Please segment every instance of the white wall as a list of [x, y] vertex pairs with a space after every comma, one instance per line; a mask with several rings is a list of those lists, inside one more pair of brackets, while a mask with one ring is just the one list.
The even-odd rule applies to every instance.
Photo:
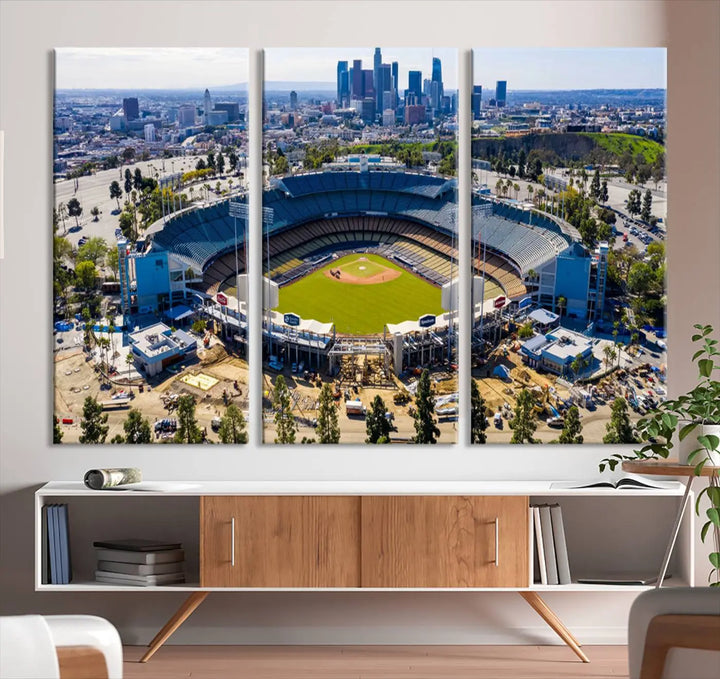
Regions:
[[[720, 323], [720, 222], [717, 197], [720, 156], [718, 71], [720, 3], [703, 1], [663, 2], [625, 0], [496, 2], [160, 2], [93, 3], [76, 1], [18, 2], [4, 0], [0, 6], [0, 129], [5, 129], [5, 258], [0, 264], [0, 486], [2, 506], [0, 529], [2, 612], [95, 612], [116, 622], [128, 642], [147, 641], [182, 600], [171, 593], [73, 596], [32, 592], [32, 492], [47, 479], [80, 479], [86, 468], [98, 466], [140, 466], [146, 478], [339, 479], [552, 479], [591, 476], [607, 448], [493, 448], [473, 450], [463, 446], [433, 449], [393, 448], [390, 454], [367, 448], [281, 450], [251, 446], [241, 449], [52, 447], [49, 442], [52, 389], [50, 317], [51, 309], [51, 123], [54, 46], [235, 46], [396, 45], [481, 46], [668, 46], [669, 110], [669, 367], [674, 391], [691, 386], [689, 329], [694, 322]], [[177, 642], [340, 643], [539, 643], [553, 636], [519, 598], [510, 594], [274, 594], [214, 594], [173, 639]], [[559, 593], [546, 598], [583, 642], [622, 642], [631, 595], [575, 595]], [[699, 583], [705, 576], [704, 563], [697, 568]]]

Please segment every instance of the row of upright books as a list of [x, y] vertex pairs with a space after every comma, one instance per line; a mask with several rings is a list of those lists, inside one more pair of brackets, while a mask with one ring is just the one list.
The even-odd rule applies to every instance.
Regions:
[[48, 584], [69, 584], [72, 579], [72, 568], [69, 543], [69, 523], [68, 506], [64, 504], [42, 505], [41, 516], [41, 554], [42, 582]]
[[96, 541], [92, 544], [96, 548], [97, 566], [95, 573], [95, 581], [109, 584], [141, 586], [155, 586], [181, 583], [185, 581], [184, 566], [184, 552], [181, 543], [169, 543], [140, 539]]
[[533, 575], [533, 581], [545, 585], [562, 585], [571, 584], [570, 568], [566, 538], [561, 507], [557, 504], [531, 505], [534, 540], [533, 556], [534, 560]]

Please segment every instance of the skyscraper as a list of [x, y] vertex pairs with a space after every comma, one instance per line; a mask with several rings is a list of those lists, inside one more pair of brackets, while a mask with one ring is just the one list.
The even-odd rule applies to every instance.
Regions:
[[128, 122], [129, 121], [139, 118], [139, 105], [138, 100], [135, 96], [131, 98], [123, 98], [123, 112]]
[[375, 92], [376, 106], [376, 110], [382, 110], [382, 97], [383, 87], [381, 81], [381, 73], [382, 59], [381, 48], [376, 47], [374, 52], [373, 71], [373, 85]]
[[363, 81], [362, 92], [362, 98], [368, 97], [372, 97], [375, 102], [378, 102], [375, 95], [374, 82], [374, 75], [373, 70], [369, 69], [363, 69], [362, 72]]
[[204, 93], [204, 114], [207, 123], [207, 117], [209, 112], [213, 110], [212, 101], [210, 94], [207, 88]]
[[292, 90], [290, 93], [290, 109], [292, 110], [296, 110], [297, 108], [297, 102], [298, 96], [296, 91]]
[[442, 100], [444, 94], [443, 89], [441, 60], [435, 56], [432, 61], [432, 83], [430, 92], [431, 94], [431, 104], [433, 109], [440, 109]]
[[477, 85], [473, 86], [472, 95], [472, 109], [473, 119], [476, 120], [480, 118], [480, 114], [482, 106], [482, 86]]
[[507, 90], [507, 81], [497, 81], [495, 95], [496, 105], [498, 108], [506, 106]]
[[[387, 107], [385, 100], [387, 94], [391, 94], [393, 91], [392, 69], [390, 64], [381, 64], [379, 71], [379, 76], [378, 85], [381, 90], [379, 97], [381, 105], [377, 112], [384, 111]], [[394, 108], [394, 94], [389, 107]]]
[[352, 70], [352, 80], [351, 99], [364, 99], [363, 88], [363, 77], [362, 60], [354, 60]]
[[395, 108], [397, 108], [398, 102], [398, 94], [400, 89], [399, 78], [399, 65], [397, 61], [391, 62], [392, 76], [393, 82], [392, 87], [395, 92]]
[[419, 102], [422, 95], [422, 75], [421, 71], [409, 71], [408, 78], [408, 90], [414, 94]]
[[340, 107], [344, 106], [344, 101], [347, 97], [346, 90], [348, 86], [348, 61], [338, 61], [337, 66], [337, 94], [336, 98], [337, 106]]

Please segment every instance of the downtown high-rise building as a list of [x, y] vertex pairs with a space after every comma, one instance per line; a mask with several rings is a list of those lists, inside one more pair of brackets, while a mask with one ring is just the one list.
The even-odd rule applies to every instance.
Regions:
[[[390, 64], [381, 64], [379, 71], [379, 79], [375, 86], [380, 88], [380, 95], [379, 97], [381, 105], [378, 110], [380, 112], [388, 108], [395, 108], [395, 98], [393, 88], [392, 68]], [[386, 99], [390, 101], [386, 105]]]
[[395, 93], [395, 104], [393, 108], [397, 108], [398, 104], [398, 95], [400, 87], [399, 84], [399, 65], [397, 61], [391, 63], [392, 78], [393, 82], [392, 86]]
[[196, 113], [196, 109], [194, 105], [187, 104], [185, 105], [181, 105], [178, 109], [178, 126], [181, 128], [191, 127], [195, 125]]
[[290, 93], [290, 109], [294, 111], [298, 108], [297, 107], [298, 96], [296, 91], [294, 90], [293, 89]]
[[496, 82], [495, 94], [496, 106], [499, 108], [506, 106], [507, 96], [507, 81], [502, 81], [500, 80]]
[[135, 119], [139, 118], [139, 103], [137, 97], [133, 97], [129, 98], [123, 98], [123, 102], [122, 109], [127, 121], [135, 120]]
[[374, 85], [374, 73], [372, 69], [363, 69], [362, 72], [363, 79], [362, 94], [363, 96], [360, 98], [372, 97], [375, 102], [377, 102], [375, 90]]
[[374, 52], [373, 67], [373, 80], [374, 94], [376, 101], [376, 110], [382, 111], [382, 99], [383, 87], [381, 82], [382, 56], [380, 47], [376, 47]]
[[476, 84], [473, 88], [471, 98], [471, 104], [473, 119], [477, 120], [480, 118], [482, 106], [482, 86]]
[[444, 94], [442, 76], [442, 67], [441, 60], [435, 56], [432, 61], [432, 73], [430, 93], [431, 103], [431, 107], [436, 110], [441, 108]]
[[338, 61], [337, 68], [337, 88], [336, 101], [338, 107], [344, 107], [349, 102], [349, 82], [348, 61]]
[[364, 98], [363, 85], [363, 76], [362, 61], [358, 59], [353, 61], [353, 65], [351, 75], [351, 99], [357, 99], [361, 100]]
[[208, 120], [208, 115], [213, 109], [212, 100], [208, 89], [206, 89], [204, 93], [204, 106], [203, 110], [205, 118], [206, 124]]
[[408, 91], [413, 94], [417, 98], [417, 102], [419, 103], [422, 95], [422, 71], [409, 71], [408, 76]]

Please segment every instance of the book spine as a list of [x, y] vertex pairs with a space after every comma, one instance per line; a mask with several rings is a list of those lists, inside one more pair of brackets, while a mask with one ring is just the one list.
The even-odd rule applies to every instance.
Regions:
[[61, 575], [59, 559], [59, 531], [57, 505], [49, 505], [48, 511], [50, 542], [50, 556], [51, 576], [50, 580], [51, 584], [60, 584], [61, 579]]
[[60, 552], [61, 574], [61, 584], [69, 584], [70, 580], [69, 567], [69, 545], [68, 534], [67, 511], [67, 505], [62, 504], [58, 506], [59, 533], [60, 539]]
[[558, 504], [551, 506], [551, 517], [557, 564], [559, 584], [564, 585], [571, 584], [571, 579], [567, 544], [561, 507]]
[[549, 585], [558, 585], [559, 583], [554, 541], [553, 538], [550, 508], [547, 504], [540, 507], [540, 516], [542, 527], [542, 533], [545, 558], [547, 573], [547, 580]]
[[41, 582], [44, 584], [50, 584], [49, 554], [49, 545], [48, 516], [48, 506], [44, 504], [41, 508], [41, 547], [42, 551], [41, 562]]
[[535, 531], [535, 541], [537, 546], [538, 556], [538, 562], [540, 574], [540, 583], [544, 585], [548, 585], [547, 571], [544, 550], [544, 544], [542, 532], [542, 526], [540, 518], [540, 510], [539, 506], [533, 506], [533, 512]]

